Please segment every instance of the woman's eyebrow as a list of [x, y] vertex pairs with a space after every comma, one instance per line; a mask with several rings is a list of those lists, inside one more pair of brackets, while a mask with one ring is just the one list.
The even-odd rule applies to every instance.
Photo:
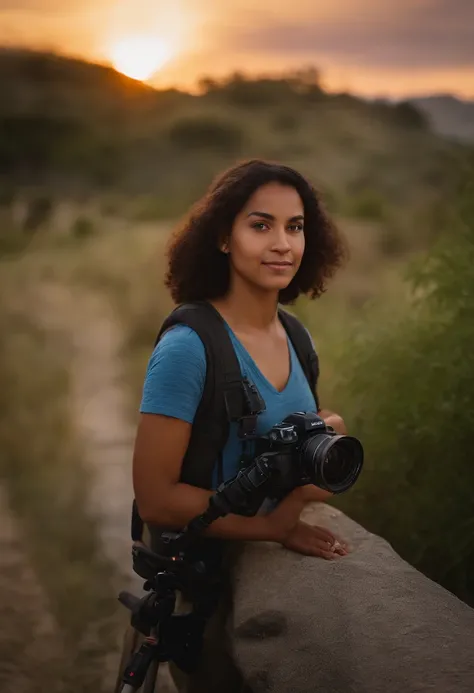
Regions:
[[[247, 215], [248, 217], [253, 216], [257, 216], [265, 218], [274, 221], [275, 217], [271, 214], [264, 212], [256, 211], [252, 211]], [[288, 219], [288, 221], [293, 221], [304, 220], [304, 215], [300, 214], [301, 215], [296, 215]]]

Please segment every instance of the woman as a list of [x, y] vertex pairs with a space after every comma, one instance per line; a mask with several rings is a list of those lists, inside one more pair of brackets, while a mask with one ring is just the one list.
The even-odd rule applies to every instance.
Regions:
[[[294, 411], [316, 411], [315, 400], [292, 346], [277, 314], [278, 303], [291, 303], [302, 293], [316, 299], [325, 289], [326, 282], [340, 265], [344, 255], [344, 247], [336, 229], [324, 212], [315, 191], [301, 174], [288, 167], [252, 159], [222, 174], [172, 238], [166, 283], [176, 303], [203, 300], [210, 302], [224, 319], [243, 373], [253, 381], [265, 401], [266, 409], [259, 417], [257, 433], [261, 435]], [[133, 482], [139, 513], [147, 524], [180, 528], [207, 508], [211, 492], [179, 482], [181, 464], [189, 442], [194, 418], [202, 394], [206, 370], [205, 350], [200, 339], [188, 326], [178, 325], [166, 333], [158, 343], [149, 361], [143, 392], [133, 460]], [[310, 526], [299, 519], [305, 503], [326, 500], [331, 494], [310, 484], [294, 490], [274, 509], [264, 515], [245, 517], [231, 514], [217, 520], [207, 530], [207, 536], [230, 540], [273, 541], [294, 552], [332, 560], [347, 555], [347, 546], [325, 528]], [[237, 474], [241, 445], [232, 428], [223, 452], [224, 480]], [[343, 420], [335, 413], [321, 409], [320, 416], [339, 433], [346, 433]]]
[[[166, 284], [176, 303], [207, 301], [222, 315], [244, 375], [254, 383], [265, 402], [265, 409], [258, 417], [257, 434], [263, 434], [294, 411], [316, 411], [315, 398], [277, 312], [278, 303], [292, 303], [301, 293], [316, 299], [344, 258], [344, 247], [337, 231], [321, 207], [317, 194], [301, 174], [287, 167], [254, 159], [236, 166], [218, 178], [171, 240]], [[152, 353], [146, 374], [133, 460], [134, 491], [140, 517], [150, 526], [180, 528], [207, 509], [211, 491], [180, 482], [181, 467], [204, 386], [206, 367], [205, 349], [197, 333], [182, 323], [165, 332]], [[331, 494], [311, 484], [291, 491], [274, 509], [251, 517], [230, 514], [211, 523], [206, 535], [226, 540], [272, 541], [290, 551], [336, 561], [348, 553], [347, 545], [327, 529], [306, 524], [299, 517], [306, 503], [326, 500]], [[225, 635], [230, 596], [227, 591], [206, 630], [206, 645], [201, 656], [199, 670], [189, 680], [171, 666], [176, 682], [188, 690], [210, 693], [224, 688], [241, 691], [240, 675], [233, 663]], [[224, 481], [237, 474], [242, 447], [236, 428], [231, 428], [221, 456]], [[320, 416], [339, 433], [347, 433], [341, 417], [327, 410], [319, 410]]]

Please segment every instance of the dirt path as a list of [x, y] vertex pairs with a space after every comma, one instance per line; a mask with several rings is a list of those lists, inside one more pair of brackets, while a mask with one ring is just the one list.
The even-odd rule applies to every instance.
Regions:
[[122, 374], [119, 353], [122, 342], [121, 330], [111, 310], [103, 299], [85, 294], [77, 307], [82, 317], [72, 325], [72, 336], [75, 349], [75, 371], [73, 401], [75, 416], [85, 452], [85, 457], [94, 474], [94, 484], [90, 499], [92, 511], [101, 517], [100, 527], [105, 551], [123, 573], [136, 583], [135, 575], [131, 569], [130, 511], [133, 498], [131, 469], [134, 431], [126, 415], [126, 398], [121, 381]]
[[20, 526], [10, 509], [7, 496], [0, 485], [0, 678], [0, 689], [2, 693], [44, 693], [46, 682], [49, 691], [57, 691], [55, 674], [61, 670], [61, 642], [56, 624], [50, 614], [46, 597], [24, 550], [24, 541]]
[[122, 364], [119, 356], [123, 338], [121, 329], [112, 309], [100, 294], [83, 291], [69, 291], [58, 285], [45, 285], [42, 290], [42, 321], [50, 328], [65, 331], [72, 348], [73, 373], [71, 399], [72, 414], [83, 453], [84, 461], [92, 472], [93, 480], [89, 501], [91, 512], [100, 518], [100, 530], [105, 552], [124, 576], [136, 586], [141, 584], [131, 568], [130, 510], [133, 497], [131, 472], [134, 430], [128, 418], [126, 396], [122, 381]]
[[[134, 573], [131, 566], [130, 512], [133, 497], [132, 478], [132, 456], [135, 431], [127, 413], [127, 396], [122, 380], [122, 363], [120, 355], [123, 338], [121, 327], [113, 310], [102, 295], [83, 291], [71, 293], [50, 285], [45, 292], [48, 319], [61, 329], [68, 328], [73, 348], [74, 382], [71, 402], [85, 461], [93, 473], [94, 480], [90, 498], [90, 510], [100, 518], [100, 529], [104, 550], [124, 578], [118, 589], [129, 589], [138, 595], [142, 594], [143, 580]], [[175, 690], [170, 680], [166, 667], [161, 667], [159, 692], [170, 693]], [[112, 657], [108, 669], [114, 676], [118, 658]]]

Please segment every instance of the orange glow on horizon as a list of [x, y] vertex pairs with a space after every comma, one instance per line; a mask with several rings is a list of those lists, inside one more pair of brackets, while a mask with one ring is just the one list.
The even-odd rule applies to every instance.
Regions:
[[[339, 5], [325, 5], [303, 0], [295, 7], [279, 0], [263, 0], [257, 5], [246, 0], [229, 0], [226, 4], [215, 0], [74, 0], [65, 0], [60, 12], [57, 0], [29, 0], [16, 7], [10, 2], [0, 13], [0, 45], [52, 50], [88, 61], [111, 65], [121, 73], [159, 88], [175, 87], [195, 91], [200, 79], [207, 77], [222, 79], [237, 71], [253, 76], [264, 74], [279, 74], [314, 64], [320, 70], [323, 87], [330, 91], [346, 91], [368, 97], [408, 98], [414, 95], [445, 93], [467, 99], [474, 99], [474, 71], [468, 59], [456, 64], [448, 52], [449, 44], [430, 49], [428, 29], [418, 49], [412, 41], [412, 65], [406, 59], [404, 48], [409, 42], [402, 30], [410, 20], [409, 10], [416, 16], [419, 3], [402, 0], [401, 4], [407, 9], [406, 18], [392, 2], [382, 6], [375, 0], [345, 0]], [[370, 40], [370, 27], [380, 51], [370, 51], [371, 42], [367, 40], [367, 51], [360, 41], [348, 46], [339, 33], [363, 16], [369, 18], [367, 34]], [[313, 24], [321, 30], [326, 24], [335, 41], [309, 41], [305, 27]], [[446, 0], [437, 4], [440, 23], [445, 13], [453, 20], [446, 29], [448, 34], [458, 26]], [[379, 45], [384, 35], [390, 40], [386, 56]], [[245, 40], [246, 27], [253, 31], [254, 40]], [[400, 31], [400, 48], [397, 52], [396, 31]], [[57, 9], [45, 12], [46, 5]], [[442, 47], [446, 56], [439, 54]]]
[[110, 60], [114, 68], [127, 76], [137, 80], [144, 81], [148, 80], [165, 65], [172, 55], [172, 50], [160, 37], [136, 35], [138, 36], [127, 36], [114, 42], [108, 51]]

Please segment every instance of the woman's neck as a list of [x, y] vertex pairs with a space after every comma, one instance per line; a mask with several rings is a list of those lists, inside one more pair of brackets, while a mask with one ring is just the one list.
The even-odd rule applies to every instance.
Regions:
[[232, 288], [226, 296], [213, 302], [215, 306], [221, 313], [232, 329], [241, 330], [251, 330], [266, 331], [277, 324], [278, 292], [261, 292], [247, 285]]

